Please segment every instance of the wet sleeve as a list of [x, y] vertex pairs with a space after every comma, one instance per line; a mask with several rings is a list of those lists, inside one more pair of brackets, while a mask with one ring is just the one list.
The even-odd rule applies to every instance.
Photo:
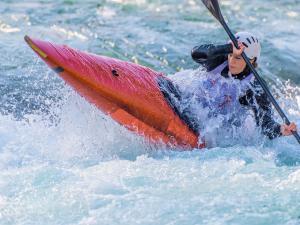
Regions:
[[194, 47], [192, 50], [191, 55], [194, 61], [200, 64], [205, 67], [208, 71], [212, 70], [222, 63], [227, 60], [227, 55], [232, 52], [232, 46], [231, 44], [219, 45], [216, 46], [211, 44], [205, 44], [207, 45], [202, 45]]
[[246, 105], [251, 107], [254, 113], [257, 125], [261, 127], [262, 133], [270, 139], [273, 139], [281, 136], [281, 125], [273, 120], [273, 112], [270, 101], [269, 101], [267, 96], [265, 92], [260, 88], [260, 90], [255, 90], [249, 89], [246, 94], [246, 95], [240, 98], [240, 102], [242, 105]]

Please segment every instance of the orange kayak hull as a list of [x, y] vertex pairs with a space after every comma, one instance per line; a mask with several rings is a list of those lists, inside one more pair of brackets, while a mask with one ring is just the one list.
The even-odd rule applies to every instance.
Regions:
[[206, 146], [203, 142], [199, 143], [199, 135], [192, 131], [180, 118], [173, 110], [166, 100], [161, 91], [158, 84], [158, 79], [169, 79], [161, 73], [152, 70], [146, 67], [112, 58], [79, 51], [64, 45], [59, 45], [25, 36], [25, 40], [28, 44], [48, 65], [51, 68], [58, 73], [61, 78], [83, 97], [103, 112], [128, 129], [154, 142], [159, 142], [176, 147], [181, 147], [185, 149], [202, 148]]

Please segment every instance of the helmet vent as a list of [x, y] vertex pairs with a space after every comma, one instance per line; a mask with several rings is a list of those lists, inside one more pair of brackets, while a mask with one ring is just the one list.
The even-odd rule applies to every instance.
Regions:
[[243, 45], [248, 48], [249, 46], [244, 42], [242, 42]]

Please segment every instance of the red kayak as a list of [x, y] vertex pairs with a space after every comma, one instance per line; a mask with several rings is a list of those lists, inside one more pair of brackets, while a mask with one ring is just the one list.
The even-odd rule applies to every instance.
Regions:
[[185, 122], [183, 122], [167, 101], [161, 90], [158, 82], [161, 80], [169, 81], [167, 77], [146, 67], [112, 58], [92, 54], [73, 49], [67, 46], [54, 44], [25, 36], [25, 40], [32, 49], [56, 72], [83, 97], [120, 124], [153, 142], [161, 142], [173, 146], [188, 149], [205, 147], [204, 143], [198, 141], [200, 136], [190, 129]]

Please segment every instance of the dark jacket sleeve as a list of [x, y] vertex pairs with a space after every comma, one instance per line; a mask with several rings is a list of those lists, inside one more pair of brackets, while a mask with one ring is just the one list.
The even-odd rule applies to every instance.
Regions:
[[270, 101], [269, 101], [267, 96], [266, 94], [262, 89], [256, 80], [254, 82], [253, 88], [252, 88], [247, 91], [245, 96], [243, 96], [239, 99], [241, 104], [243, 105], [250, 106], [252, 109], [254, 113], [257, 125], [261, 127], [262, 131], [263, 134], [271, 139], [277, 138], [277, 137], [281, 136], [281, 128], [280, 130], [281, 125], [273, 120], [273, 112]]
[[208, 71], [210, 71], [214, 69], [225, 61], [227, 60], [227, 55], [232, 52], [232, 46], [231, 44], [219, 45], [216, 46], [211, 44], [205, 44], [207, 45], [202, 45], [194, 47], [192, 50], [191, 55], [194, 61], [200, 64], [205, 67]]

